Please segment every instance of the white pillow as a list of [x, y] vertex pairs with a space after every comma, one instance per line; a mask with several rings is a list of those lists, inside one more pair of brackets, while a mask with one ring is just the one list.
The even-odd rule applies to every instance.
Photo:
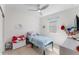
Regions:
[[36, 33], [34, 32], [30, 35], [32, 36], [36, 36]]

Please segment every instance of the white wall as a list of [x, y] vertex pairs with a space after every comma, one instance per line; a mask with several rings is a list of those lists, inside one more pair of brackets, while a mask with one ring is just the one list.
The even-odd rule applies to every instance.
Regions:
[[[5, 42], [10, 41], [11, 41], [12, 36], [20, 34], [25, 34], [29, 31], [32, 31], [39, 32], [39, 14], [37, 12], [33, 12], [29, 11], [31, 12], [27, 11], [27, 8], [26, 10], [27, 6], [26, 8], [21, 5], [7, 5], [6, 8], [6, 15], [5, 19], [4, 23], [5, 21], [4, 26], [4, 30], [5, 28], [4, 32], [4, 36]], [[19, 23], [20, 24], [22, 25], [22, 28], [18, 29], [17, 27]]]

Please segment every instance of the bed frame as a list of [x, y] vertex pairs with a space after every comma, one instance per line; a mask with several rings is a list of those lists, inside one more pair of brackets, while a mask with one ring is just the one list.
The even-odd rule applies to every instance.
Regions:
[[[52, 51], [53, 49], [53, 42], [51, 42], [45, 46], [46, 48], [48, 45], [52, 45]], [[46, 52], [44, 47], [43, 52], [43, 55], [46, 55]], [[32, 44], [32, 49], [34, 45], [35, 46], [32, 42], [28, 41]], [[38, 46], [35, 47], [40, 48]], [[28, 40], [29, 40], [29, 39], [28, 38]]]
[[[46, 47], [51, 44], [52, 44], [52, 51], [53, 49], [53, 42], [51, 42], [44, 47]], [[43, 51], [43, 55], [46, 55], [45, 50], [44, 48]]]

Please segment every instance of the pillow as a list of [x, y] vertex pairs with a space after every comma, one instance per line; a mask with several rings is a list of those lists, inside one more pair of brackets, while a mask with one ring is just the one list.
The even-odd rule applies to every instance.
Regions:
[[39, 33], [33, 32], [27, 32], [27, 36], [32, 36], [41, 35]]
[[36, 33], [36, 35], [40, 35], [40, 33]]
[[27, 35], [31, 35], [33, 33], [31, 32], [27, 32]]
[[34, 32], [30, 35], [32, 36], [36, 36], [36, 33]]

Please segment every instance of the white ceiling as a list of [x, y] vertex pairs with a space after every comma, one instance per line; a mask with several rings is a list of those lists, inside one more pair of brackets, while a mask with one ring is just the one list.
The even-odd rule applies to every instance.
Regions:
[[56, 13], [62, 11], [67, 10], [65, 9], [73, 8], [79, 6], [79, 5], [67, 4], [54, 4], [56, 5], [51, 5], [46, 9], [42, 11], [43, 15], [43, 16]]
[[[47, 9], [43, 10], [42, 11], [42, 16], [44, 16], [55, 13], [66, 10], [67, 9], [77, 7], [79, 6], [79, 4], [49, 4], [49, 7]], [[27, 4], [29, 5], [26, 4], [25, 8], [27, 5], [27, 9], [37, 9], [37, 4]], [[46, 4], [41, 4], [41, 7], [40, 8], [44, 6]]]
[[[67, 9], [72, 8], [79, 6], [77, 3], [76, 5], [70, 4], [50, 4], [48, 8], [44, 10], [42, 10], [42, 15], [43, 13], [42, 17], [43, 16], [55, 13], [62, 11]], [[9, 9], [14, 10], [18, 9], [19, 10], [23, 10], [28, 11], [28, 9], [36, 9], [37, 8], [37, 4], [19, 4], [11, 5], [13, 4], [9, 5], [11, 4], [7, 5], [6, 5]], [[43, 4], [41, 4], [41, 7], [45, 5]], [[30, 12], [31, 12], [31, 11], [30, 10]], [[34, 10], [34, 12], [35, 12], [35, 11]]]

